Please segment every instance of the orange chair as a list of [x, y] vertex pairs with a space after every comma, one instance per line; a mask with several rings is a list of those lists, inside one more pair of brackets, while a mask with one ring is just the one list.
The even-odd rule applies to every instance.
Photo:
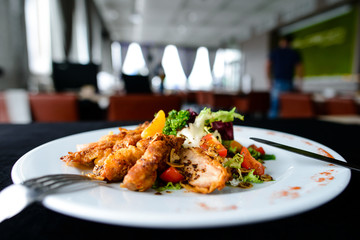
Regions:
[[332, 98], [326, 100], [324, 106], [325, 104], [325, 114], [332, 115], [354, 115], [358, 114], [357, 109], [357, 107], [354, 99], [346, 98]]
[[214, 105], [215, 109], [219, 109], [228, 110], [232, 109], [234, 106], [234, 101], [235, 95], [229, 94], [218, 93], [214, 93]]
[[247, 114], [249, 113], [250, 105], [250, 101], [248, 97], [246, 96], [242, 96], [240, 97], [234, 97], [234, 105], [239, 113], [243, 114]]
[[315, 117], [315, 109], [311, 94], [297, 93], [284, 93], [280, 95], [280, 117], [285, 118], [311, 118]]
[[196, 101], [196, 102], [199, 106], [214, 107], [215, 105], [215, 100], [214, 93], [210, 91], [196, 91], [195, 95]]
[[234, 105], [240, 113], [247, 114], [259, 114], [266, 115], [269, 109], [270, 101], [270, 93], [266, 91], [259, 91], [257, 92], [251, 92], [247, 95], [242, 96], [238, 97], [234, 97]]
[[0, 92], [0, 123], [10, 123], [10, 118], [8, 113], [6, 104], [5, 99], [4, 93]]
[[136, 120], [140, 121], [147, 120], [151, 120], [154, 118], [154, 114], [158, 112], [161, 108], [166, 114], [170, 111], [174, 109], [178, 111], [181, 109], [182, 100], [182, 96], [172, 95], [167, 96], [163, 95], [141, 94], [128, 94], [130, 95], [118, 96], [111, 96], [109, 101], [108, 116], [109, 121]]
[[30, 94], [29, 96], [30, 106], [32, 114], [33, 120], [37, 122], [71, 122], [78, 121], [79, 119], [78, 104], [78, 100], [76, 94], [63, 94], [57, 93], [59, 94]]

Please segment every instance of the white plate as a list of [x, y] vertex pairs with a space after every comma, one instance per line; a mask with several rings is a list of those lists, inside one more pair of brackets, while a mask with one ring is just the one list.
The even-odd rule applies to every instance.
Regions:
[[[119, 187], [119, 184], [112, 184], [108, 187], [100, 186], [94, 188], [71, 193], [64, 193], [47, 196], [43, 202], [44, 206], [50, 209], [70, 216], [93, 221], [112, 224], [142, 227], [165, 228], [183, 228], [202, 227], [225, 226], [251, 223], [279, 218], [296, 214], [319, 206], [334, 198], [343, 191], [349, 182], [351, 174], [350, 170], [291, 153], [261, 144], [255, 143], [257, 146], [262, 146], [268, 154], [276, 154], [276, 161], [266, 161], [266, 173], [272, 175], [275, 181], [259, 184], [250, 189], [242, 189], [227, 187], [220, 191], [216, 191], [211, 194], [205, 195], [188, 192], [184, 190], [174, 191], [170, 193], [164, 192], [160, 195], [156, 195], [153, 189], [143, 192], [133, 192]], [[27, 179], [47, 174], [62, 173], [81, 173], [82, 170], [67, 166], [60, 160], [61, 156], [66, 155], [68, 151], [75, 151], [76, 144], [87, 143], [95, 141], [110, 131], [118, 132], [117, 128], [108, 128], [74, 135], [58, 139], [40, 146], [27, 153], [17, 161], [12, 170], [12, 178], [15, 183], [19, 183]], [[269, 130], [256, 128], [235, 126], [234, 131], [235, 139], [247, 146], [254, 143], [248, 137], [259, 137], [315, 152], [329, 154], [338, 159], [345, 161], [338, 153], [319, 143], [297, 136]]]

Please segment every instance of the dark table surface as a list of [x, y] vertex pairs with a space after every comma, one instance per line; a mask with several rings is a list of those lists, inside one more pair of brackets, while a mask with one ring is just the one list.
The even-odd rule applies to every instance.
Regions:
[[[147, 229], [117, 226], [98, 223], [74, 218], [57, 213], [47, 209], [39, 203], [32, 204], [19, 214], [12, 218], [0, 223], [0, 239], [101, 239], [110, 238], [127, 239], [132, 238], [139, 239], [143, 237], [150, 238], [182, 239], [191, 238], [199, 238], [204, 239], [208, 237], [226, 239], [293, 239], [308, 238], [313, 239], [317, 236], [321, 239], [355, 239], [360, 237], [358, 218], [360, 214], [359, 195], [360, 173], [353, 171], [349, 185], [339, 196], [327, 203], [317, 208], [304, 213], [280, 219], [253, 224], [227, 227], [223, 228], [216, 228], [175, 230]], [[25, 153], [42, 144], [61, 137], [86, 131], [110, 127], [131, 125], [135, 122], [81, 122], [77, 123], [56, 123], [42, 124], [38, 123], [23, 125], [0, 124], [0, 190], [12, 183], [10, 174], [13, 164]], [[360, 133], [360, 125], [346, 125], [314, 120], [267, 120], [247, 119], [242, 125], [276, 130], [301, 136], [321, 143], [335, 150], [349, 162], [360, 163], [359, 152], [360, 148], [358, 137]]]

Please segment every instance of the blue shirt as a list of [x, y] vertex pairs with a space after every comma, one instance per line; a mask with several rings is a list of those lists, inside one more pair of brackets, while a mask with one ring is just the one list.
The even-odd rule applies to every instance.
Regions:
[[289, 79], [289, 80], [293, 79], [295, 69], [296, 65], [300, 63], [301, 61], [300, 54], [299, 56], [298, 52], [290, 48], [277, 48], [271, 52], [269, 58], [271, 62], [273, 78], [278, 79]]

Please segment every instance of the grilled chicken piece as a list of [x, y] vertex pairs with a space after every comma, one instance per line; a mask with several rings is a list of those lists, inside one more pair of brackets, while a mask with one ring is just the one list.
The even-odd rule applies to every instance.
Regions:
[[146, 122], [140, 125], [134, 130], [130, 130], [119, 128], [120, 133], [116, 134], [111, 133], [100, 138], [99, 141], [93, 143], [80, 145], [77, 152], [69, 152], [68, 155], [61, 157], [61, 161], [62, 160], [69, 164], [72, 163], [87, 166], [93, 166], [99, 162], [103, 161], [111, 154], [113, 150], [117, 150], [123, 147], [127, 147], [131, 145], [135, 145], [140, 139], [141, 132], [150, 124]]
[[93, 172], [96, 177], [100, 177], [101, 179], [105, 179], [109, 181], [118, 181], [122, 180], [129, 170], [144, 153], [145, 152], [139, 149], [131, 145], [126, 148], [122, 148], [117, 150], [113, 152], [103, 161], [98, 163], [94, 168]]
[[120, 148], [125, 148], [132, 145], [133, 146], [135, 146], [140, 139], [141, 141], [141, 134], [144, 129], [143, 127], [139, 127], [134, 130], [128, 130], [127, 133], [124, 138], [116, 142], [113, 148], [115, 150], [122, 149]]
[[184, 173], [187, 183], [182, 184], [185, 188], [191, 191], [201, 193], [211, 193], [216, 189], [220, 190], [225, 187], [225, 184], [228, 179], [230, 175], [227, 171], [222, 165], [219, 161], [213, 159], [207, 155], [205, 153], [201, 148], [185, 148], [180, 151], [180, 155], [181, 163], [184, 164]]
[[76, 152], [69, 152], [68, 155], [61, 157], [61, 161], [62, 160], [69, 164], [72, 163], [88, 166], [94, 166], [94, 161], [98, 161], [102, 159], [107, 157], [112, 151], [112, 149], [116, 142], [122, 139], [126, 136], [126, 132], [123, 131], [118, 134], [110, 134], [103, 137], [97, 142], [92, 143], [85, 145], [81, 145], [81, 149]]
[[127, 188], [134, 191], [145, 191], [150, 188], [154, 183], [156, 179], [159, 166], [166, 163], [172, 148], [178, 150], [185, 139], [172, 136], [168, 136], [161, 134], [156, 134], [152, 139], [144, 154], [128, 172], [124, 179], [123, 184], [122, 182], [121, 187]]

